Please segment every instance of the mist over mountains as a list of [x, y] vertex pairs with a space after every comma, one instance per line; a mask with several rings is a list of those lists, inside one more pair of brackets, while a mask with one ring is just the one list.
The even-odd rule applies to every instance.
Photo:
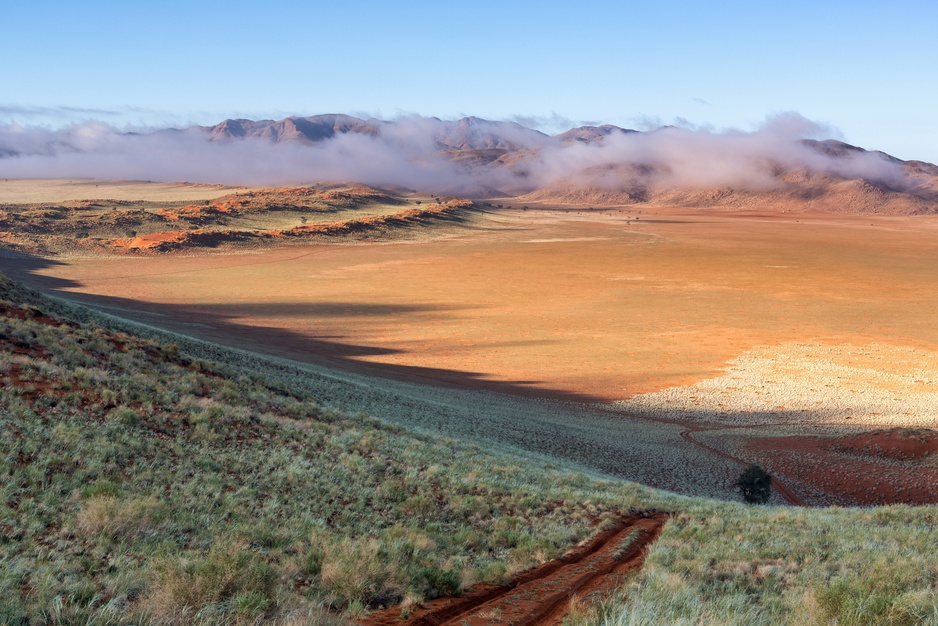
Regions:
[[182, 181], [247, 185], [294, 184], [317, 181], [355, 181], [375, 185], [398, 185], [433, 192], [472, 197], [522, 196], [531, 201], [603, 204], [665, 201], [676, 204], [745, 206], [756, 198], [800, 202], [817, 209], [832, 210], [849, 202], [844, 210], [914, 213], [938, 211], [938, 166], [916, 161], [906, 161], [831, 139], [832, 131], [793, 112], [770, 117], [757, 131], [717, 131], [668, 127], [643, 132], [611, 125], [583, 126], [552, 136], [514, 122], [467, 117], [457, 120], [412, 116], [391, 120], [363, 119], [341, 114], [267, 120], [227, 119], [216, 125], [129, 133], [95, 121], [56, 130], [12, 125], [0, 127], [0, 177], [84, 177]]

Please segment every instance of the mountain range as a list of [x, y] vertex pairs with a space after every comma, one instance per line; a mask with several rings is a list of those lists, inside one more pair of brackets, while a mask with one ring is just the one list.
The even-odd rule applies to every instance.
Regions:
[[[642, 138], [655, 147], [654, 135], [681, 135], [685, 130], [668, 126], [650, 131], [639, 131], [609, 124], [580, 126], [552, 136], [511, 121], [494, 121], [471, 116], [455, 120], [423, 118], [406, 122], [362, 119], [347, 115], [332, 114], [269, 120], [228, 119], [214, 126], [195, 127], [213, 142], [223, 143], [252, 138], [278, 143], [321, 144], [342, 135], [361, 135], [373, 138], [421, 129], [431, 138], [434, 153], [460, 166], [512, 174], [480, 178], [500, 178], [498, 186], [481, 186], [477, 190], [458, 189], [465, 195], [519, 195], [523, 200], [599, 206], [624, 203], [653, 202], [693, 206], [745, 208], [770, 201], [826, 211], [909, 213], [938, 213], [938, 166], [920, 161], [903, 161], [880, 151], [872, 151], [837, 140], [799, 139], [796, 143], [803, 153], [793, 159], [773, 161], [771, 152], [755, 155], [743, 170], [742, 179], [731, 175], [724, 181], [703, 180], [699, 185], [676, 176], [667, 154], [651, 154], [641, 161], [633, 158], [610, 159], [574, 168], [547, 181], [537, 174], [546, 153], [563, 154], [565, 147], [602, 148], [627, 138]], [[759, 168], [759, 175], [745, 181], [747, 167]]]
[[511, 121], [494, 121], [472, 116], [454, 120], [414, 116], [388, 120], [333, 114], [270, 120], [227, 119], [215, 125], [128, 133], [95, 122], [56, 131], [0, 127], [0, 177], [84, 176], [106, 178], [154, 178], [256, 185], [346, 180], [375, 185], [398, 185], [433, 192], [477, 198], [511, 196], [524, 201], [589, 206], [654, 203], [694, 207], [743, 209], [765, 207], [801, 210], [896, 213], [938, 213], [938, 166], [920, 161], [908, 161], [822, 136], [811, 122], [791, 112], [770, 120], [756, 132], [697, 130], [667, 126], [644, 132], [608, 124], [579, 126], [553, 136]]

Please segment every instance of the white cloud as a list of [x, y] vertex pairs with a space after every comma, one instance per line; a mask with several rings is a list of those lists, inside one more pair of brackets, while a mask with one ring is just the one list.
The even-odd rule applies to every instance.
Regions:
[[[377, 185], [397, 184], [429, 191], [468, 190], [488, 188], [521, 190], [542, 186], [560, 179], [580, 180], [584, 184], [632, 183], [705, 187], [729, 185], [755, 187], [777, 184], [771, 167], [808, 168], [851, 178], [861, 177], [901, 187], [904, 179], [899, 167], [874, 153], [859, 152], [844, 158], [834, 158], [809, 147], [801, 139], [836, 136], [837, 130], [790, 112], [770, 116], [756, 132], [669, 127], [647, 120], [656, 130], [644, 133], [612, 134], [600, 142], [564, 144], [514, 123], [479, 120], [461, 124], [413, 115], [380, 124], [378, 136], [348, 132], [314, 145], [297, 142], [274, 143], [252, 138], [221, 143], [210, 143], [208, 133], [199, 129], [134, 133], [126, 133], [96, 121], [55, 130], [12, 124], [0, 127], [0, 155], [17, 154], [0, 158], [0, 177], [86, 177], [204, 182], [234, 184], [286, 184], [328, 180], [355, 181]], [[439, 152], [439, 139], [481, 141], [491, 135], [527, 149], [510, 168], [496, 168], [473, 162], [454, 163]], [[631, 180], [624, 180], [617, 172], [630, 172]]]

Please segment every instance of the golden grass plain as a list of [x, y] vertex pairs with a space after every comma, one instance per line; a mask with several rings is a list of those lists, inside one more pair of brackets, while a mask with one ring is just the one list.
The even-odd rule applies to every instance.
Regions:
[[188, 183], [168, 183], [164, 182], [108, 180], [85, 178], [61, 179], [0, 179], [0, 204], [19, 204], [101, 199], [131, 201], [143, 199], [168, 202], [208, 200], [246, 189], [241, 187]]

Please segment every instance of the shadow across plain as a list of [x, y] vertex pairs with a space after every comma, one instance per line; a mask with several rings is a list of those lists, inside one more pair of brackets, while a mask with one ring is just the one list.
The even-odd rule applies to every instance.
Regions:
[[[271, 318], [302, 315], [311, 319], [335, 317], [381, 317], [425, 314], [446, 315], [453, 307], [429, 305], [392, 305], [355, 302], [295, 303], [248, 303], [191, 306], [144, 302], [126, 298], [76, 292], [83, 287], [77, 282], [45, 274], [40, 271], [61, 264], [60, 261], [22, 253], [5, 253], [0, 259], [0, 270], [12, 278], [46, 293], [126, 319], [200, 339], [268, 355], [327, 366], [366, 375], [451, 388], [480, 389], [524, 397], [543, 397], [566, 402], [593, 403], [601, 400], [591, 395], [550, 388], [543, 380], [495, 380], [480, 372], [361, 361], [361, 358], [403, 353], [407, 350], [350, 343], [330, 334], [311, 336], [279, 326], [267, 326], [239, 323], [242, 318]], [[526, 345], [540, 342], [520, 340], [516, 342], [501, 342], [492, 345]]]

